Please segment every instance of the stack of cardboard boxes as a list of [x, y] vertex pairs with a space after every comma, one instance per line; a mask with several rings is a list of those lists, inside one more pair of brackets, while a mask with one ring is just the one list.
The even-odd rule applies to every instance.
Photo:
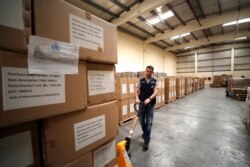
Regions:
[[249, 86], [247, 91], [246, 106], [246, 120], [247, 126], [250, 132], [250, 88]]
[[166, 77], [165, 80], [165, 102], [168, 103], [172, 102], [172, 101], [176, 100], [176, 78], [171, 76], [172, 77]]
[[158, 82], [159, 90], [158, 88], [158, 93], [156, 97], [156, 108], [157, 108], [161, 107], [165, 105], [165, 79], [162, 77], [158, 78], [157, 77]]
[[[115, 90], [114, 65], [117, 61], [116, 27], [92, 15], [61, 0], [35, 0], [31, 9], [31, 1], [26, 0], [15, 3], [4, 3], [0, 5], [3, 12], [20, 11], [20, 15], [12, 17], [22, 17], [14, 19], [18, 21], [9, 25], [10, 18], [6, 18], [6, 22], [0, 22], [0, 30], [1, 36], [0, 45], [1, 49], [0, 54], [1, 74], [1, 89], [0, 132], [0, 145], [8, 147], [0, 158], [0, 166], [13, 166], [17, 162], [23, 166], [73, 166], [79, 166], [83, 163], [87, 166], [112, 165], [116, 163], [116, 144], [115, 140], [118, 130], [118, 110]], [[48, 66], [51, 62], [51, 67], [38, 74], [27, 73], [33, 70], [40, 71], [40, 65], [30, 63], [36, 58], [39, 63], [46, 62]], [[76, 72], [72, 74], [64, 73], [71, 65]], [[34, 36], [28, 41], [31, 31]], [[27, 50], [27, 44], [29, 44], [29, 57]], [[63, 62], [65, 66], [59, 66]], [[38, 148], [38, 140], [41, 146]], [[3, 51], [7, 49], [13, 51]], [[77, 56], [73, 57], [76, 52]]]
[[183, 77], [177, 77], [176, 80], [176, 98], [179, 99], [185, 96], [185, 78]]
[[221, 87], [222, 83], [222, 76], [220, 75], [215, 75], [213, 78], [213, 82], [211, 86], [214, 87]]
[[185, 95], [187, 95], [191, 93], [192, 93], [192, 78], [190, 77], [185, 77]]

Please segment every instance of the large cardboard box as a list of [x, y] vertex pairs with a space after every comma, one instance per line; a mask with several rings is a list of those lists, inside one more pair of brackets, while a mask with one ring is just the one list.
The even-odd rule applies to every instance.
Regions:
[[87, 63], [87, 71], [88, 99], [88, 105], [94, 105], [107, 102], [112, 101], [116, 99], [115, 85], [114, 72], [114, 65], [101, 64], [93, 63]]
[[86, 108], [87, 104], [86, 81], [86, 65], [84, 61], [79, 63], [78, 68], [79, 73], [75, 75], [30, 75], [27, 71], [27, 55], [23, 53], [19, 53], [3, 51], [0, 51], [0, 69], [1, 73], [0, 94], [1, 92], [0, 101], [1, 106], [0, 113], [0, 127], [7, 126], [30, 121], [48, 117], [51, 116], [70, 112]]
[[111, 167], [111, 166], [116, 164], [117, 160], [116, 142], [115, 138], [100, 147], [93, 151], [93, 166], [96, 167]]
[[134, 97], [133, 99], [129, 99], [129, 118], [130, 118], [136, 115], [137, 114], [134, 108], [135, 101]]
[[129, 94], [129, 98], [135, 98], [135, 93], [138, 82], [139, 84], [139, 79], [137, 78], [128, 78], [128, 88], [129, 92], [128, 90]]
[[116, 79], [116, 95], [118, 100], [126, 99], [129, 98], [129, 92], [128, 88], [129, 90], [128, 85], [128, 79], [126, 78], [118, 78], [120, 79]]
[[0, 48], [5, 48], [13, 50], [23, 51], [27, 49], [28, 39], [28, 38], [31, 33], [31, 1], [29, 0], [25, 0], [19, 1], [12, 0], [8, 1], [0, 1]]
[[44, 120], [44, 134], [45, 138], [43, 142], [45, 146], [46, 164], [48, 166], [55, 166], [55, 167], [64, 165], [93, 150], [101, 146], [105, 143], [116, 137], [118, 132], [118, 125], [117, 104], [116, 100], [111, 102], [107, 103], [89, 107], [85, 110], [75, 112], [54, 117], [48, 118]]
[[38, 132], [38, 128], [36, 122], [31, 122], [29, 123], [21, 124], [14, 126], [3, 128], [0, 129], [0, 166], [3, 167], [27, 166], [40, 166], [40, 153], [39, 149]]
[[123, 121], [129, 118], [129, 99], [125, 99], [123, 100], [118, 100], [118, 109], [119, 121]]
[[84, 166], [89, 167], [93, 167], [92, 154], [92, 152], [91, 152], [84, 154], [84, 155], [77, 159], [72, 161], [72, 162], [69, 163], [65, 165], [62, 166], [65, 167], [82, 167]]
[[34, 0], [34, 19], [35, 35], [52, 39], [65, 42], [76, 44], [80, 46], [79, 55], [80, 59], [94, 62], [98, 62], [114, 64], [117, 63], [117, 30], [116, 26], [101, 19], [96, 16], [89, 13], [62, 0]]

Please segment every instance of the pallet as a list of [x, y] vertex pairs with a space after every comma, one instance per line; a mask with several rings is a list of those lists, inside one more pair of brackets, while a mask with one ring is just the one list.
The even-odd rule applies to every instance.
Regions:
[[123, 126], [131, 122], [135, 117], [135, 115], [122, 121], [119, 121], [119, 126]]
[[164, 103], [167, 104], [171, 103], [177, 100], [175, 99], [167, 102]]

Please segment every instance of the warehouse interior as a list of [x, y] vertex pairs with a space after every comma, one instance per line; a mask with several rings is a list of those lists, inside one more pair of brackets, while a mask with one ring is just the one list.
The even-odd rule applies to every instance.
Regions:
[[[35, 166], [66, 167], [186, 167], [236, 166], [245, 167], [250, 166], [250, 0], [117, 0], [11, 0], [0, 2], [0, 63], [1, 67], [0, 116], [0, 167]], [[157, 79], [157, 95], [152, 98], [156, 100], [150, 143], [148, 149], [144, 149], [145, 142], [142, 129], [138, 120], [137, 91], [141, 92], [141, 78], [147, 77], [147, 65], [154, 66], [153, 77]]]

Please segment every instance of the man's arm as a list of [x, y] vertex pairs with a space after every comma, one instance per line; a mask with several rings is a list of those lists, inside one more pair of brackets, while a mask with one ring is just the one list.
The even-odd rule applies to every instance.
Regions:
[[135, 89], [135, 101], [136, 99], [135, 103], [138, 104], [140, 102], [139, 98], [140, 90], [139, 86], [140, 88], [140, 84], [138, 83]]

